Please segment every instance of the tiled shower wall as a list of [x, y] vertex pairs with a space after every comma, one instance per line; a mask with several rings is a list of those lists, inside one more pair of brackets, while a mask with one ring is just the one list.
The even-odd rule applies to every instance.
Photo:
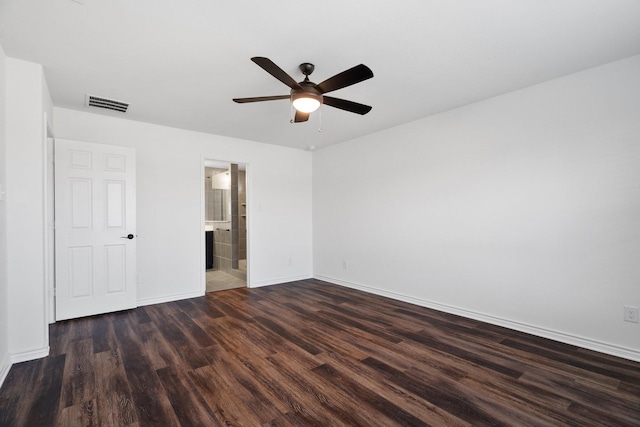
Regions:
[[214, 230], [214, 268], [224, 271], [230, 271], [232, 268], [232, 255], [231, 232], [230, 230]]
[[247, 239], [246, 216], [247, 209], [246, 208], [246, 171], [238, 171], [238, 213], [239, 211], [238, 220], [238, 259], [242, 260], [246, 259], [247, 247]]
[[230, 166], [230, 179], [231, 209], [231, 247], [232, 252], [231, 261], [233, 269], [238, 269], [238, 255], [239, 225], [238, 219], [239, 215], [238, 204], [238, 165], [232, 163]]

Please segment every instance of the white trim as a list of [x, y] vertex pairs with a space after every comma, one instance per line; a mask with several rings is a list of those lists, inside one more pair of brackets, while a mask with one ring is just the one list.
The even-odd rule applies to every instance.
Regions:
[[201, 174], [200, 183], [200, 199], [201, 197], [200, 222], [201, 229], [200, 236], [200, 260], [201, 292], [206, 294], [206, 233], [205, 220], [206, 214], [205, 185], [205, 164], [207, 159], [203, 156], [201, 159], [200, 170]]
[[51, 253], [49, 245], [50, 243], [49, 235], [50, 223], [54, 219], [49, 216], [49, 183], [50, 160], [49, 157], [49, 137], [53, 138], [52, 130], [46, 110], [43, 114], [42, 157], [42, 192], [43, 198], [42, 202], [43, 218], [43, 283], [44, 317], [45, 318], [44, 327], [45, 344], [49, 345], [49, 324], [56, 322], [54, 316], [55, 308], [51, 305], [55, 303], [52, 297], [52, 292], [54, 280], [50, 274], [50, 267], [55, 255]]
[[14, 354], [11, 354], [10, 359], [12, 364], [20, 363], [25, 361], [29, 361], [49, 356], [50, 351], [50, 347], [46, 346], [45, 348], [34, 350], [27, 351]]
[[251, 281], [251, 242], [250, 240], [252, 235], [251, 228], [251, 220], [252, 216], [251, 212], [253, 204], [250, 200], [250, 196], [252, 189], [251, 183], [252, 179], [250, 175], [253, 169], [250, 164], [251, 163], [244, 162], [245, 170], [244, 168], [245, 176], [245, 221], [245, 240], [246, 238], [245, 247], [246, 255], [245, 259], [246, 263], [246, 284], [247, 288], [257, 287]]
[[200, 291], [197, 292], [188, 293], [182, 294], [177, 294], [159, 297], [149, 298], [145, 299], [137, 300], [137, 307], [158, 304], [176, 301], [204, 296], [204, 292]]
[[640, 362], [640, 351], [590, 339], [584, 337], [526, 324], [495, 316], [464, 309], [401, 294], [320, 275], [316, 275], [315, 278], [338, 285], [351, 288], [401, 301], [476, 320], [549, 339], [630, 360]]
[[0, 361], [0, 387], [1, 387], [9, 372], [12, 366], [12, 364], [10, 361], [10, 357], [8, 353], [2, 361], [1, 363]]
[[47, 323], [47, 335], [48, 333], [48, 325], [55, 323], [55, 236], [50, 236], [50, 232], [55, 223], [54, 207], [55, 201], [54, 182], [53, 178], [54, 170], [54, 140], [46, 112], [45, 113], [45, 125], [47, 129], [45, 137], [43, 175], [44, 223], [44, 267], [45, 305], [45, 312]]
[[[309, 275], [302, 275], [298, 276], [293, 276], [274, 279], [265, 280], [253, 283], [253, 289], [258, 287], [274, 285], [297, 281], [306, 280], [313, 278], [313, 276]], [[324, 280], [326, 279], [321, 279]], [[328, 281], [330, 280], [325, 280]]]

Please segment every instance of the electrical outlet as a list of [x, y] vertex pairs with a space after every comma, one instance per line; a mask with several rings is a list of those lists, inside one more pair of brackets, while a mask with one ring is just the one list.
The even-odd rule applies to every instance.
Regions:
[[342, 265], [343, 269], [347, 269], [348, 265], [346, 260], [343, 260]]
[[639, 323], [639, 320], [638, 307], [626, 306], [624, 306], [624, 319], [625, 321], [630, 322]]

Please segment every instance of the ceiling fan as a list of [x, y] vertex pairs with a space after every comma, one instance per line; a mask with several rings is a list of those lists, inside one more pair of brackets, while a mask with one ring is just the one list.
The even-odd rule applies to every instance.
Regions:
[[309, 76], [314, 70], [314, 65], [310, 63], [304, 63], [299, 66], [300, 71], [305, 75], [304, 81], [298, 83], [282, 69], [269, 59], [265, 57], [254, 57], [250, 59], [274, 77], [291, 88], [290, 95], [268, 96], [245, 98], [234, 98], [233, 101], [237, 103], [244, 103], [268, 101], [286, 99], [290, 99], [295, 110], [294, 123], [307, 121], [311, 112], [315, 111], [322, 104], [362, 115], [367, 114], [373, 107], [343, 99], [327, 96], [325, 94], [360, 82], [373, 77], [373, 72], [366, 66], [361, 64], [340, 73], [317, 84], [310, 81]]

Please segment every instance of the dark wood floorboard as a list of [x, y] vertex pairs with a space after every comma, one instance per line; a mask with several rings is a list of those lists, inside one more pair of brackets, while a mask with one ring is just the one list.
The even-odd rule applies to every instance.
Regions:
[[56, 323], [50, 327], [51, 355], [46, 358], [14, 365], [0, 391], [0, 426], [430, 426], [640, 426], [640, 364], [530, 335], [315, 280], [309, 280], [255, 289], [243, 288], [211, 293], [204, 297], [144, 307], [133, 310]]

